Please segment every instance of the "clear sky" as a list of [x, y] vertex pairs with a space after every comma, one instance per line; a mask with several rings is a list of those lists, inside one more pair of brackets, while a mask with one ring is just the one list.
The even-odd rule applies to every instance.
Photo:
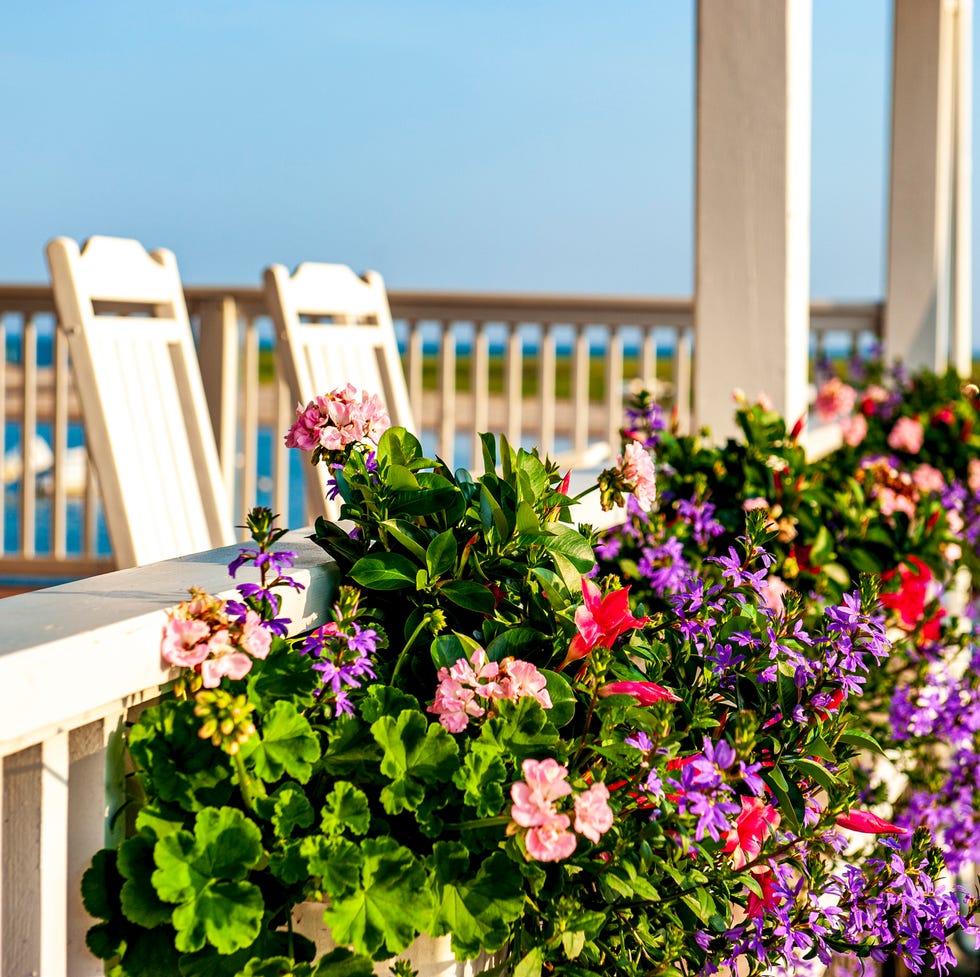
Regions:
[[[379, 269], [390, 286], [685, 295], [692, 287], [694, 35], [694, 0], [267, 0], [89, 0], [6, 4], [0, 36], [3, 148], [0, 157], [0, 281], [44, 281], [43, 245], [53, 235], [117, 234], [174, 250], [187, 283], [256, 283], [266, 263], [323, 260]], [[891, 0], [814, 0], [812, 292], [815, 297], [873, 299], [883, 292]]]

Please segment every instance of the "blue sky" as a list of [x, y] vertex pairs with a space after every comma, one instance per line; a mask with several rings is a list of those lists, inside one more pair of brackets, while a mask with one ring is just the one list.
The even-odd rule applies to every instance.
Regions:
[[[692, 285], [694, 36], [694, 0], [494, 0], [278, 0], [170, 0], [166, 3], [50, 0], [43, 4], [10, 4], [0, 40], [4, 140], [0, 218], [0, 281], [44, 280], [43, 243], [60, 233], [82, 239], [96, 232], [128, 236], [175, 250], [185, 282], [252, 283], [267, 263], [326, 260], [379, 269], [391, 286], [688, 295]], [[814, 0], [812, 291], [815, 297], [874, 298], [883, 293], [890, 0]]]

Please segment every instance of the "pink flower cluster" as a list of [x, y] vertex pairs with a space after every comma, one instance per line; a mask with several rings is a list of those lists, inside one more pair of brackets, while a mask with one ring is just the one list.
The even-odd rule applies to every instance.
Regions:
[[[516, 825], [528, 829], [525, 839], [528, 854], [537, 861], [558, 861], [572, 855], [577, 843], [576, 835], [571, 831], [572, 821], [570, 815], [558, 811], [555, 802], [561, 798], [572, 794], [572, 787], [567, 781], [568, 769], [551, 757], [541, 761], [526, 759], [522, 765], [524, 780], [513, 784], [511, 788], [512, 805], [511, 816]], [[573, 798], [574, 830], [595, 843], [613, 825], [613, 813], [608, 803], [609, 792], [604, 783], [596, 783]]]
[[243, 619], [229, 618], [224, 600], [193, 589], [191, 600], [182, 602], [170, 613], [161, 641], [161, 654], [164, 660], [175, 666], [193, 669], [200, 674], [203, 687], [216, 688], [224, 676], [240, 680], [250, 671], [254, 659], [266, 659], [270, 648], [271, 634], [255, 611], [248, 609]]
[[821, 420], [828, 422], [845, 415], [849, 415], [853, 411], [857, 396], [854, 388], [845, 383], [838, 377], [832, 377], [818, 389], [814, 407]]
[[364, 441], [377, 445], [381, 435], [391, 426], [390, 418], [381, 400], [375, 395], [370, 395], [348, 384], [316, 398], [304, 407], [297, 405], [297, 419], [285, 436], [285, 446], [313, 452], [317, 447], [324, 451], [338, 451], [352, 443]]
[[471, 718], [479, 718], [492, 711], [494, 703], [500, 700], [515, 700], [528, 696], [535, 698], [546, 710], [552, 708], [552, 702], [546, 688], [546, 679], [535, 666], [525, 661], [507, 658], [499, 662], [489, 661], [485, 649], [479, 648], [467, 659], [461, 658], [450, 668], [441, 668], [437, 675], [439, 682], [434, 701], [426, 710], [437, 715], [441, 724], [450, 732], [457, 733], [465, 729]]
[[623, 455], [618, 456], [617, 465], [625, 482], [629, 484], [638, 504], [643, 511], [650, 511], [656, 500], [656, 475], [655, 468], [651, 455], [639, 441], [632, 441], [626, 447]]
[[917, 454], [922, 448], [924, 437], [923, 425], [918, 419], [909, 417], [899, 417], [888, 436], [887, 443], [894, 450], [906, 451], [911, 454]]

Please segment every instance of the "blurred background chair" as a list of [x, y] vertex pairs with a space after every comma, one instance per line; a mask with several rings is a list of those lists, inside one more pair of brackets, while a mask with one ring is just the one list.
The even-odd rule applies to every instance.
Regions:
[[[292, 275], [279, 263], [264, 270], [264, 283], [267, 305], [275, 327], [277, 360], [293, 400], [304, 405], [321, 394], [350, 383], [357, 388], [381, 396], [393, 423], [417, 434], [383, 280], [375, 271], [359, 277], [347, 265], [303, 262]], [[322, 465], [305, 465], [309, 504], [313, 512], [324, 511], [330, 519], [339, 516], [339, 504], [327, 499], [329, 471]]]
[[80, 250], [74, 239], [56, 238], [46, 248], [59, 324], [66, 334], [86, 430], [86, 440], [102, 494], [106, 523], [119, 567], [140, 565], [233, 543], [235, 535], [220, 468], [176, 260], [167, 249], [149, 253], [135, 240], [94, 236]]

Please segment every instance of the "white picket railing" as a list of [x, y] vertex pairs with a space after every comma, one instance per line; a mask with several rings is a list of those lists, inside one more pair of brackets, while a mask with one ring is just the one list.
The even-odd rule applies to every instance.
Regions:
[[[696, 352], [691, 299], [407, 291], [391, 290], [389, 297], [402, 349], [413, 410], [426, 446], [453, 465], [478, 457], [475, 436], [478, 431], [504, 432], [512, 442], [585, 456], [588, 444], [617, 442], [626, 387], [634, 379], [656, 387], [663, 403], [674, 408], [682, 429], [688, 425], [695, 393], [692, 389], [692, 359]], [[0, 342], [8, 353], [0, 380], [0, 400], [4, 413], [0, 442], [6, 484], [0, 500], [0, 577], [79, 577], [111, 568], [111, 551], [99, 518], [97, 483], [87, 465], [65, 343], [57, 331], [49, 285], [0, 285]], [[313, 517], [295, 483], [302, 475], [300, 458], [291, 458], [280, 441], [294, 414], [284, 384], [275, 377], [269, 344], [273, 340], [261, 288], [189, 286], [184, 290], [197, 331], [202, 372], [232, 512], [242, 514], [256, 502], [269, 505], [291, 525], [309, 524]], [[812, 355], [865, 348], [881, 335], [881, 303], [852, 304], [813, 302], [811, 309]], [[50, 460], [31, 449], [40, 430], [54, 455]], [[39, 366], [39, 351], [51, 347], [51, 365]], [[17, 449], [4, 442], [8, 425], [17, 441]], [[601, 353], [601, 372], [589, 369]]]
[[[0, 972], [7, 977], [87, 977], [102, 973], [102, 965], [89, 954], [83, 939], [92, 922], [81, 905], [80, 879], [95, 852], [113, 841], [112, 813], [122, 795], [121, 736], [129, 711], [153, 700], [175, 675], [160, 658], [160, 641], [167, 609], [186, 597], [191, 584], [226, 597], [233, 591], [225, 566], [238, 550], [235, 546], [139, 568], [116, 572], [4, 599], [0, 610], [0, 807], [3, 816], [0, 832]], [[280, 544], [299, 553], [295, 578], [307, 588], [301, 592], [286, 590], [283, 611], [296, 633], [322, 624], [337, 580], [336, 566], [319, 548], [295, 533]], [[240, 570], [239, 579], [257, 579], [253, 567]]]

